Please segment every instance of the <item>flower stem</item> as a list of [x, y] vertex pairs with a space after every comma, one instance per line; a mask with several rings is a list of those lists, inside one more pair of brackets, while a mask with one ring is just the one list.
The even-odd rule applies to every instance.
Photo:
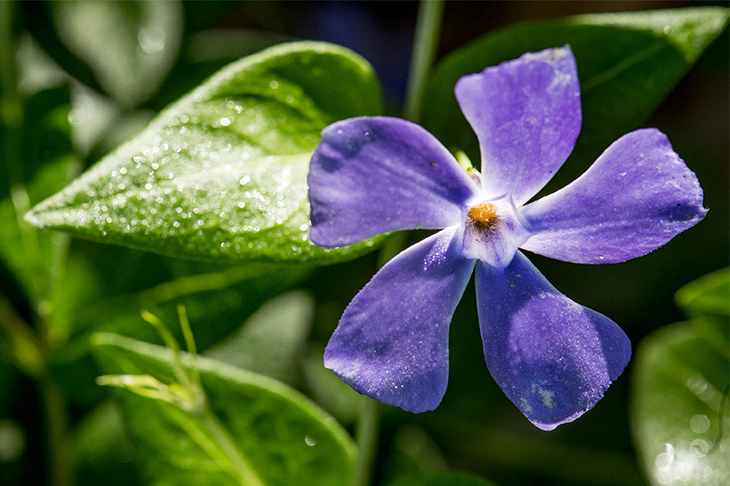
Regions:
[[406, 96], [404, 118], [414, 122], [418, 124], [421, 116], [427, 78], [436, 55], [444, 6], [444, 0], [423, 0], [419, 6], [414, 45], [410, 68], [409, 79]]

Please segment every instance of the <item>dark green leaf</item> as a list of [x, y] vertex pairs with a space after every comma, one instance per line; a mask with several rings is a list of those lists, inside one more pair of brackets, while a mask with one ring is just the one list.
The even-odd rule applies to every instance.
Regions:
[[66, 47], [56, 31], [50, 11], [53, 5], [51, 2], [37, 1], [39, 2], [23, 2], [19, 4], [22, 11], [24, 25], [33, 38], [52, 59], [57, 64], [64, 70], [76, 79], [101, 93], [102, 89], [93, 71], [71, 51]]
[[38, 205], [27, 218], [38, 227], [66, 230], [95, 239], [179, 257], [228, 261], [254, 260], [283, 262], [328, 263], [349, 258], [370, 250], [374, 244], [372, 240], [338, 250], [323, 250], [308, 242], [309, 223], [306, 178], [310, 157], [324, 127], [337, 120], [354, 116], [378, 114], [381, 110], [380, 91], [372, 69], [363, 59], [342, 48], [322, 43], [302, 42], [275, 47], [227, 66], [202, 85], [161, 113], [139, 136], [119, 148], [59, 194]]
[[[4, 157], [0, 158], [0, 170], [3, 175], [0, 179], [0, 200], [10, 197], [10, 185], [15, 184], [29, 185], [37, 179], [44, 179], [38, 187], [31, 189], [31, 204], [35, 204], [62, 188], [68, 181], [65, 173], [61, 172], [60, 177], [50, 181], [48, 175], [39, 174], [46, 166], [72, 156], [71, 127], [68, 121], [70, 105], [70, 94], [67, 86], [39, 91], [22, 102], [22, 123], [19, 131], [10, 135], [6, 126], [0, 127], [0, 141], [4, 150]], [[7, 150], [10, 143], [15, 150], [17, 145], [17, 152]], [[6, 137], [18, 137], [6, 141]]]
[[459, 109], [453, 92], [455, 83], [459, 78], [524, 54], [548, 48], [570, 45], [576, 57], [580, 81], [583, 120], [581, 133], [569, 162], [570, 169], [559, 172], [551, 183], [551, 189], [562, 187], [587, 168], [608, 145], [620, 136], [640, 126], [642, 122], [660, 103], [713, 39], [723, 31], [728, 19], [728, 10], [720, 7], [696, 8], [614, 14], [586, 15], [548, 22], [516, 24], [488, 35], [447, 56], [437, 69], [429, 85], [424, 114], [425, 126], [445, 144], [464, 149], [473, 160], [479, 160], [477, 139]]
[[455, 472], [428, 472], [404, 477], [392, 482], [387, 486], [494, 486], [494, 484], [474, 476]]
[[730, 308], [728, 305], [728, 296], [730, 296], [730, 268], [725, 268], [704, 276], [688, 284], [679, 290], [676, 295], [676, 299], [677, 303], [689, 317], [701, 317], [730, 316]]
[[398, 478], [426, 472], [441, 472], [447, 470], [447, 462], [439, 446], [429, 434], [423, 428], [410, 424], [406, 424], [399, 427], [395, 433], [390, 448], [390, 452], [384, 467], [384, 475], [389, 478]]
[[[208, 358], [197, 357], [196, 366], [213, 411], [233, 439], [237, 449], [267, 486], [287, 485], [316, 486], [338, 486], [349, 484], [353, 470], [355, 447], [351, 439], [336, 421], [299, 393], [277, 381], [232, 367]], [[122, 391], [119, 395], [122, 400], [137, 450], [137, 457], [146, 475], [153, 484], [187, 485], [236, 484], [226, 472], [221, 462], [214, 459], [217, 454], [215, 439], [201, 419], [170, 404]], [[105, 370], [112, 373], [149, 374], [168, 384], [173, 379], [171, 350], [110, 334], [96, 336], [98, 354]], [[182, 361], [188, 366], [193, 362], [187, 354]]]

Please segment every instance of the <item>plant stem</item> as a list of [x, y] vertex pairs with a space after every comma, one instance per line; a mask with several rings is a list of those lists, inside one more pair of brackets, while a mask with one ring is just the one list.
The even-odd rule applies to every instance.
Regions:
[[416, 123], [420, 122], [427, 78], [436, 55], [444, 6], [444, 0], [422, 0], [419, 6], [414, 45], [409, 74], [409, 81], [407, 89], [404, 114], [404, 118]]

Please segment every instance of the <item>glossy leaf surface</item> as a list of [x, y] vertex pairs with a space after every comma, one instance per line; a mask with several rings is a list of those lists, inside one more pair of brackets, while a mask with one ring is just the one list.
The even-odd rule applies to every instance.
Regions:
[[86, 237], [173, 256], [207, 260], [232, 261], [246, 260], [307, 263], [327, 263], [353, 257], [373, 247], [373, 240], [339, 250], [323, 250], [308, 242], [309, 219], [306, 179], [311, 153], [319, 140], [321, 129], [341, 118], [378, 114], [382, 109], [379, 88], [371, 67], [354, 53], [330, 44], [303, 42], [278, 46], [231, 64], [162, 112], [141, 134], [111, 153], [66, 189], [37, 206], [27, 217], [37, 227], [70, 231]]

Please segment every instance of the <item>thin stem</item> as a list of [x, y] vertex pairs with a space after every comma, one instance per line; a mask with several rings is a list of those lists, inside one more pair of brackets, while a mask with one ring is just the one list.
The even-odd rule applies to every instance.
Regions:
[[353, 486], [368, 486], [371, 481], [372, 471], [377, 450], [380, 419], [380, 403], [376, 400], [364, 396], [358, 420], [356, 434], [360, 452], [356, 466]]
[[441, 0], [422, 0], [419, 6], [415, 37], [406, 97], [404, 117], [409, 120], [418, 123], [421, 116], [427, 78], [436, 55], [445, 2]]
[[238, 475], [242, 486], [266, 486], [247, 461], [240, 452], [226, 430], [222, 425], [217, 417], [212, 411], [208, 405], [201, 417], [203, 422], [213, 436], [217, 444], [230, 460]]

